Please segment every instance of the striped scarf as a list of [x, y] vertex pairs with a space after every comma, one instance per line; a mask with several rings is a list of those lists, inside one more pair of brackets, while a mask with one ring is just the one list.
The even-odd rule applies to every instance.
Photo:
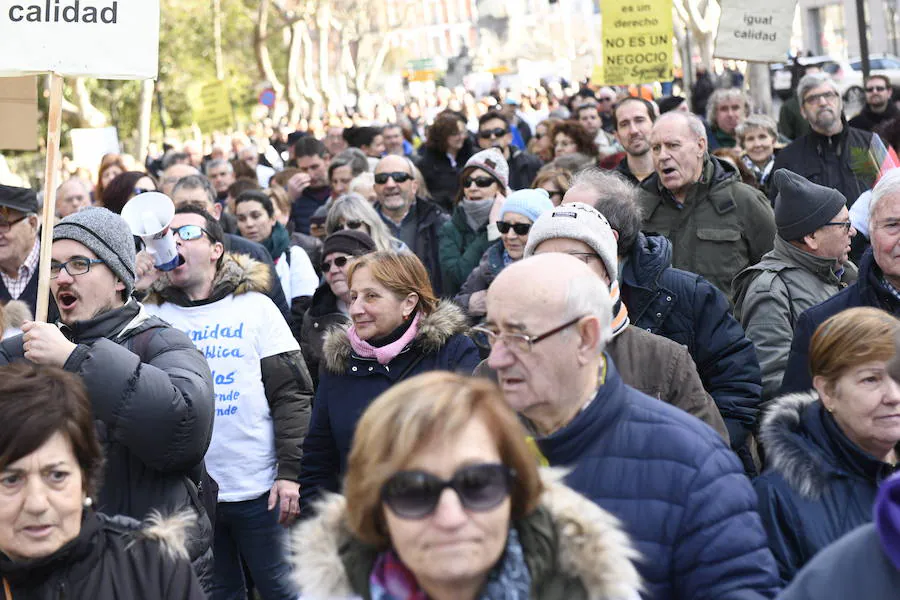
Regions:
[[614, 281], [610, 287], [610, 295], [613, 302], [613, 319], [611, 324], [612, 330], [612, 337], [614, 338], [626, 328], [630, 323], [627, 309], [621, 298], [620, 288], [618, 281]]

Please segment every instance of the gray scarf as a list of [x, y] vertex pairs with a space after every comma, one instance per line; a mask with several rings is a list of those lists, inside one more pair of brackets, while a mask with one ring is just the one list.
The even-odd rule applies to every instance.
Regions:
[[487, 224], [494, 201], [494, 198], [488, 198], [488, 199], [477, 201], [463, 199], [461, 203], [466, 217], [466, 222], [472, 230], [477, 232], [486, 226]]

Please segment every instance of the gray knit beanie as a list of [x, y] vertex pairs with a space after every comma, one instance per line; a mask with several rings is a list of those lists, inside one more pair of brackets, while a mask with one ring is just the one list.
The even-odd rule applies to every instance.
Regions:
[[801, 176], [787, 169], [778, 169], [772, 176], [773, 183], [778, 192], [775, 201], [774, 212], [778, 235], [786, 241], [800, 240], [805, 236], [812, 233], [833, 219], [847, 203], [846, 199], [839, 191], [813, 183]]
[[525, 258], [531, 256], [542, 241], [559, 238], [579, 240], [591, 247], [604, 263], [611, 284], [617, 280], [618, 271], [617, 252], [617, 242], [607, 218], [594, 208], [584, 203], [573, 202], [560, 205], [551, 211], [545, 212], [535, 221], [530, 230], [524, 254]]
[[476, 168], [486, 171], [500, 183], [504, 191], [508, 188], [509, 174], [509, 166], [501, 151], [496, 148], [488, 148], [473, 155], [466, 163], [463, 170], [463, 175]]
[[53, 229], [53, 240], [73, 240], [84, 245], [94, 253], [125, 285], [126, 297], [130, 297], [134, 288], [135, 280], [135, 243], [134, 238], [125, 220], [120, 216], [105, 208], [89, 207], [63, 218]]

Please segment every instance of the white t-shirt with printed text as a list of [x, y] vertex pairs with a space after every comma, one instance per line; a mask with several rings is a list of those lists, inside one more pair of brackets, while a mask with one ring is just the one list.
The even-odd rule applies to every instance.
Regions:
[[277, 468], [273, 423], [262, 380], [260, 360], [286, 352], [299, 350], [299, 346], [279, 310], [267, 296], [253, 291], [200, 306], [182, 307], [168, 302], [159, 306], [147, 304], [146, 309], [187, 334], [206, 359], [213, 374], [216, 412], [212, 439], [205, 458], [208, 471], [219, 484], [219, 502], [237, 502], [256, 498], [269, 490], [274, 482]]

